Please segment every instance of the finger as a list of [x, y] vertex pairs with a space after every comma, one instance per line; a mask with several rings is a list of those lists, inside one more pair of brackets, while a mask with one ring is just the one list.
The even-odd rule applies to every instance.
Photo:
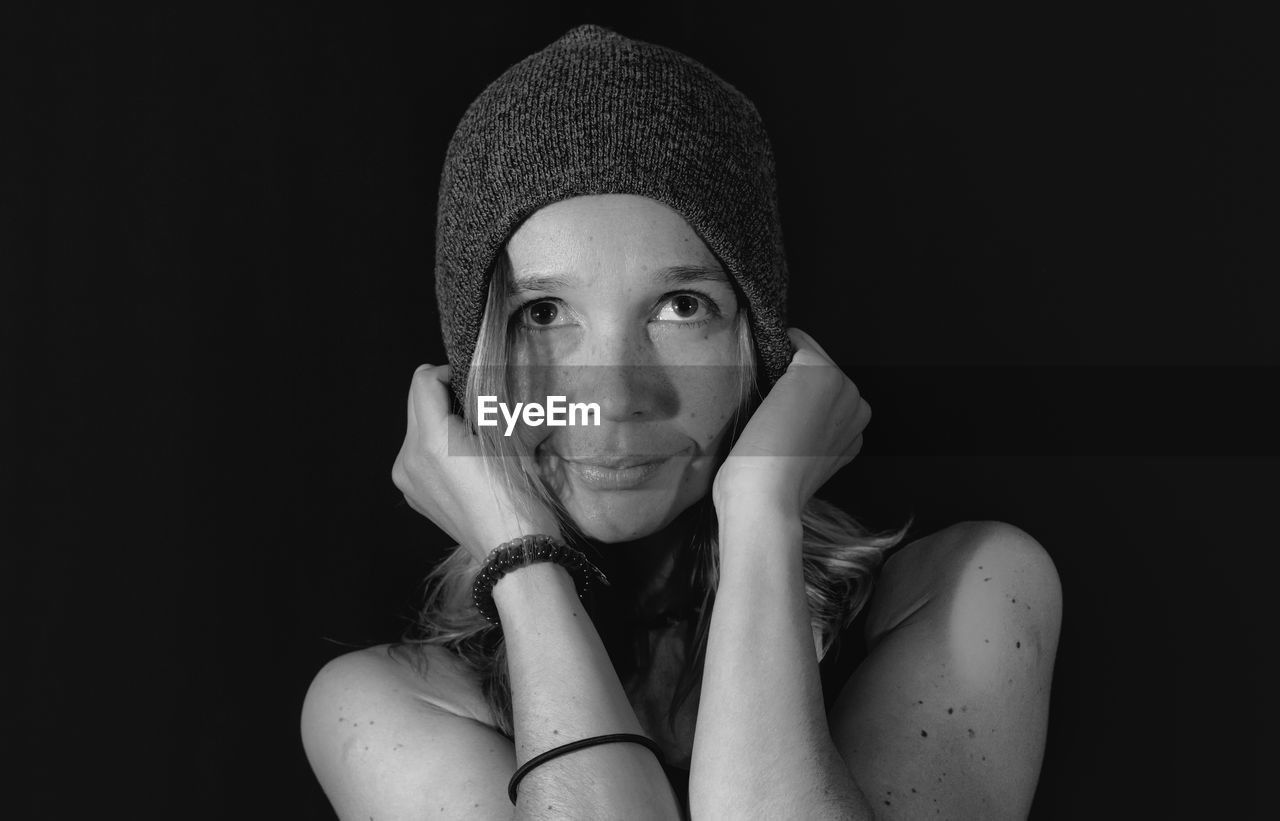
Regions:
[[404, 493], [403, 496], [408, 506], [417, 513], [427, 518], [431, 518], [430, 513], [424, 508], [416, 502], [414, 498], [407, 493]]
[[798, 328], [788, 328], [788, 334], [797, 349], [807, 348], [813, 350], [829, 361], [833, 361], [829, 354], [808, 334]]
[[870, 415], [859, 411], [848, 417], [847, 424], [838, 431], [839, 441], [837, 447], [842, 448], [847, 447], [849, 443], [859, 439], [866, 430]]
[[420, 380], [425, 378], [429, 378], [430, 371], [436, 367], [429, 364], [424, 364], [417, 367], [411, 376], [410, 385], [406, 398], [407, 404], [407, 412], [411, 424], [416, 421], [415, 406], [415, 398], [417, 386]]
[[437, 381], [446, 384], [450, 384], [452, 373], [450, 365], [440, 365], [422, 364], [416, 368], [413, 375], [415, 380], [422, 379], [428, 379]]
[[450, 411], [449, 394], [446, 386], [449, 382], [450, 370], [448, 365], [441, 366], [423, 365], [415, 370], [409, 397], [411, 416], [420, 424], [427, 424], [447, 417]]
[[872, 413], [870, 403], [864, 399], [860, 399], [857, 407], [854, 413], [854, 421], [860, 429], [864, 427], [871, 421]]
[[861, 450], [864, 442], [862, 434], [860, 433], [851, 444], [849, 448], [845, 452], [846, 465], [847, 464], [852, 461], [858, 454]]

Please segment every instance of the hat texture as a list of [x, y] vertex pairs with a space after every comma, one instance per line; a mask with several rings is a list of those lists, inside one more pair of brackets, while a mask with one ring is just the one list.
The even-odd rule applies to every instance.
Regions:
[[631, 39], [600, 26], [583, 24], [507, 70], [471, 103], [448, 145], [439, 191], [435, 267], [437, 298], [454, 393], [461, 404], [486, 301], [488, 277], [495, 258], [520, 223], [543, 206], [578, 195], [635, 194], [658, 200], [678, 212], [722, 263], [746, 297], [758, 357], [761, 389], [767, 391], [785, 370], [794, 352], [786, 332], [787, 269], [778, 210], [772, 149], [759, 114], [748, 98], [693, 59], [664, 47]]

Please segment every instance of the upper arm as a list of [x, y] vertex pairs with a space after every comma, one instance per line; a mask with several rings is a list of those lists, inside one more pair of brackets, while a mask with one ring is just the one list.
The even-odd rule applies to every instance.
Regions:
[[513, 745], [506, 737], [487, 725], [436, 706], [408, 676], [406, 668], [382, 650], [372, 648], [339, 656], [323, 668], [312, 682], [303, 705], [301, 728], [304, 748], [319, 781], [340, 819], [476, 819], [510, 819], [514, 811], [504, 788], [514, 769]]
[[882, 817], [1026, 818], [1033, 798], [1044, 750], [1051, 680], [1061, 618], [1061, 588], [1052, 561], [1037, 542], [1018, 528], [997, 522], [970, 522], [955, 526], [899, 553], [887, 564], [868, 619], [872, 650], [844, 687], [830, 715], [833, 738], [867, 798]]

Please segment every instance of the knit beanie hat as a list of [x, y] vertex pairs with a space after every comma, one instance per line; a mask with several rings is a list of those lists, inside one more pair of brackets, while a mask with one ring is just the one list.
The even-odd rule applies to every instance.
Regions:
[[745, 295], [758, 358], [760, 390], [767, 391], [788, 367], [793, 350], [786, 332], [787, 269], [778, 213], [772, 149], [758, 112], [748, 99], [701, 64], [668, 48], [634, 40], [597, 25], [582, 25], [508, 69], [469, 105], [448, 146], [439, 191], [436, 244], [436, 292], [453, 389], [460, 405], [487, 298], [488, 275], [498, 253], [521, 222], [543, 206], [579, 195], [634, 194], [657, 200], [677, 211], [720, 261]]

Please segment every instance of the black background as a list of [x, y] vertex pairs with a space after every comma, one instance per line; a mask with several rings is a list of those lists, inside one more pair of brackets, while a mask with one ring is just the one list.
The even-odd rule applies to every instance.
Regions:
[[922, 534], [962, 519], [1000, 519], [1026, 529], [1052, 553], [1064, 582], [1065, 614], [1048, 748], [1033, 818], [1248, 817], [1260, 784], [1256, 755], [1266, 706], [1261, 659], [1275, 651], [1266, 615], [1277, 466], [1274, 262], [1264, 263], [1264, 232], [1275, 234], [1267, 121], [1278, 97], [1264, 77], [1257, 27], [1175, 1], [1150, 14], [1068, 8], [1031, 14], [970, 8], [806, 11], [795, 5], [703, 9], [667, 2], [629, 8], [481, 4], [329, 7], [275, 3], [7, 6], [3, 22], [2, 409], [6, 634], [19, 640], [6, 680], [5, 736], [18, 754], [16, 818], [63, 818], [89, 809], [132, 817], [326, 818], [329, 811], [302, 754], [296, 722], [309, 677], [332, 655], [399, 634], [443, 539], [405, 506], [389, 480], [413, 367], [443, 361], [431, 283], [434, 199], [445, 143], [467, 103], [507, 66], [580, 22], [598, 22], [695, 56], [755, 100], [774, 138], [793, 285], [792, 315], [849, 373], [876, 410], [861, 456], [823, 492], [873, 527], [897, 526], [914, 512]]

